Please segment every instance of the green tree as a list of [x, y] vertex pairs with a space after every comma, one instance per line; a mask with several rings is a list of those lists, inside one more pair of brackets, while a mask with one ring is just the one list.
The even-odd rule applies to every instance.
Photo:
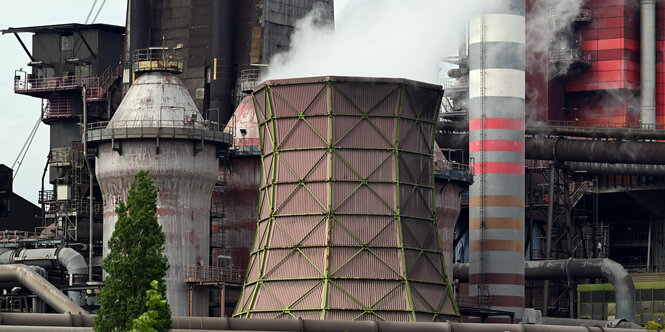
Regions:
[[661, 331], [662, 325], [653, 321], [649, 321], [644, 327], [646, 331]]
[[139, 317], [133, 320], [133, 325], [132, 332], [158, 332], [156, 328], [159, 318], [159, 312], [168, 306], [168, 302], [164, 300], [162, 295], [159, 291], [159, 282], [154, 279], [151, 283], [151, 289], [146, 291], [146, 306], [150, 309], [139, 316]]
[[[137, 173], [130, 187], [127, 202], [120, 202], [115, 211], [118, 216], [114, 231], [108, 242], [109, 252], [102, 262], [102, 267], [108, 274], [105, 280], [105, 285], [100, 294], [100, 307], [95, 323], [95, 331], [126, 331], [132, 329], [132, 322], [148, 309], [144, 295], [150, 289], [152, 280], [157, 280], [156, 290], [164, 299], [166, 289], [164, 278], [169, 267], [167, 257], [163, 254], [165, 239], [162, 228], [157, 222], [156, 211], [157, 192], [147, 172], [142, 170]], [[170, 305], [166, 304], [153, 309], [158, 313], [154, 329], [158, 331], [169, 331], [171, 327]]]

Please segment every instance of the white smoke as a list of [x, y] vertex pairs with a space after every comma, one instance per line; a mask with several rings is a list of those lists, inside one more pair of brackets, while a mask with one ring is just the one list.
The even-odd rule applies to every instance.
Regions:
[[464, 28], [471, 17], [478, 14], [483, 10], [490, 10], [499, 0], [354, 0], [348, 2], [336, 21], [335, 28], [321, 24], [322, 11], [315, 10], [299, 22], [292, 37], [290, 50], [285, 53], [274, 56], [270, 63], [269, 69], [264, 78], [272, 79], [328, 75], [386, 77], [399, 77], [440, 84], [440, 68], [442, 60], [446, 57], [457, 54], [458, 46], [464, 37]]
[[[537, 1], [533, 1], [533, 7], [527, 19], [526, 35], [528, 48], [527, 56], [542, 62], [542, 57], [549, 58], [549, 52], [555, 53], [566, 54], [577, 47], [581, 48], [581, 38], [574, 30], [575, 19], [579, 16], [585, 2], [585, 0], [541, 0]], [[552, 66], [550, 76], [562, 76], [568, 73], [572, 63], [561, 62], [558, 66]]]

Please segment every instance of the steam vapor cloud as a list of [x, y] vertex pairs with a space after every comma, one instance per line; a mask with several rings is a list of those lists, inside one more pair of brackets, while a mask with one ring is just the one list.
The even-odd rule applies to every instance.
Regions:
[[[315, 8], [311, 13], [297, 23], [288, 51], [274, 56], [263, 79], [275, 79], [327, 75], [407, 78], [437, 84], [441, 83], [441, 66], [444, 58], [458, 54], [458, 46], [465, 41], [465, 28], [472, 17], [483, 12], [491, 12], [509, 4], [510, 0], [470, 0], [466, 1], [440, 0], [350, 0], [336, 20], [334, 27], [326, 23], [325, 10]], [[584, 4], [584, 0], [533, 0], [526, 31], [529, 48], [527, 57], [548, 57], [549, 50], [563, 50], [575, 47], [576, 36], [571, 32], [574, 21]], [[564, 75], [568, 70], [568, 64], [556, 68], [554, 75]]]
[[464, 40], [464, 28], [471, 17], [489, 9], [502, 1], [496, 0], [472, 0], [466, 1], [440, 0], [353, 0], [346, 5], [336, 21], [335, 27], [323, 23], [323, 11], [315, 9], [307, 16], [298, 22], [292, 38], [290, 50], [273, 57], [264, 79], [274, 79], [328, 75], [382, 77], [398, 77], [439, 84], [441, 80], [439, 76], [440, 64], [445, 57], [456, 55], [459, 44]]

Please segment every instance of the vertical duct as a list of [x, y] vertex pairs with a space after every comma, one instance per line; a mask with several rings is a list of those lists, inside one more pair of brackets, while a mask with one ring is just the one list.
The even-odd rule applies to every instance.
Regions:
[[[470, 295], [479, 300], [487, 296], [492, 308], [514, 312], [517, 320], [521, 319], [524, 302], [524, 169], [525, 153], [524, 146], [525, 124], [525, 9], [524, 0], [500, 0], [503, 9], [483, 14], [471, 20], [470, 27], [469, 66], [470, 72], [469, 109], [470, 151], [474, 164], [475, 182], [470, 189], [470, 209], [469, 216], [470, 238]], [[506, 322], [508, 319], [493, 319], [497, 322]]]
[[641, 125], [652, 125], [656, 123], [655, 89], [656, 87], [656, 34], [655, 30], [656, 24], [656, 0], [641, 0], [641, 95]]
[[212, 19], [211, 66], [210, 97], [210, 114], [211, 120], [224, 124], [228, 122], [233, 113], [232, 96], [232, 83], [233, 79], [232, 64], [232, 39], [233, 27], [232, 20], [233, 0], [216, 0], [212, 2]]
[[128, 33], [127, 33], [129, 40], [128, 44], [129, 46], [129, 51], [126, 60], [129, 65], [127, 68], [132, 68], [132, 55], [135, 50], [148, 48], [150, 45], [150, 28], [151, 24], [150, 5], [150, 0], [129, 0], [129, 12], [128, 16], [129, 20], [128, 25]]

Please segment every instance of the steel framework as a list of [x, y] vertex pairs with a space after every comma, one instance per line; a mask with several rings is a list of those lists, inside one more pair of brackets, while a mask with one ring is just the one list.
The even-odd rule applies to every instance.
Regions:
[[460, 317], [446, 275], [435, 217], [433, 162], [434, 131], [442, 94], [441, 87], [406, 80], [335, 77], [270, 81], [260, 86], [253, 96], [259, 124], [262, 164], [258, 224], [246, 281], [236, 312], [237, 316], [259, 318], [290, 318], [347, 320], [438, 321]]

